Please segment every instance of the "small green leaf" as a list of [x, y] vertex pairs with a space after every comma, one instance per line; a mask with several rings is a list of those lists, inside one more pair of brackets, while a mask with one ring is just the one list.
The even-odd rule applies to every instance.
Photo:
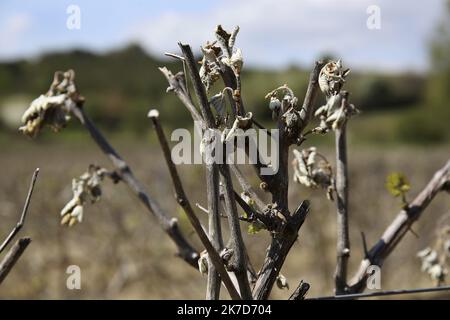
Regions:
[[[244, 200], [250, 208], [251, 207], [254, 211], [255, 209], [254, 204], [255, 206], [255, 201], [251, 198], [247, 192], [242, 192], [241, 195], [242, 200]], [[244, 211], [243, 213], [243, 217], [246, 218], [248, 218], [248, 216], [247, 212]]]
[[186, 234], [190, 234], [194, 232], [194, 229], [191, 224], [188, 217], [184, 211], [180, 207], [177, 209], [178, 213], [178, 224], [181, 230]]
[[399, 173], [392, 173], [388, 175], [386, 182], [386, 188], [394, 197], [402, 196], [407, 192], [410, 190], [410, 185], [407, 179], [403, 174]]
[[264, 229], [266, 229], [263, 223], [259, 222], [260, 221], [257, 221], [250, 223], [247, 230], [248, 234], [253, 235], [257, 234], [259, 232]]

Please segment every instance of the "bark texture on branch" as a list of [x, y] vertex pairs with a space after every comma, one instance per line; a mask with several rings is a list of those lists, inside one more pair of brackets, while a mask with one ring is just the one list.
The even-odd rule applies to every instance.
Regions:
[[[208, 276], [213, 270], [214, 274], [220, 274], [214, 285], [220, 288], [221, 282], [220, 276], [229, 292], [232, 299], [241, 299], [226, 271], [216, 247], [213, 245], [203, 229], [200, 222], [195, 214], [183, 188], [182, 183], [175, 166], [172, 160], [170, 150], [161, 126], [155, 109], [148, 114], [152, 121], [158, 137], [174, 186], [177, 201], [183, 209], [197, 234], [208, 253], [211, 264], [215, 267], [212, 269], [208, 269]], [[219, 298], [220, 289], [217, 288], [206, 294], [215, 294], [207, 298], [215, 299]], [[211, 287], [207, 286], [211, 291]]]
[[289, 300], [304, 300], [307, 293], [310, 287], [310, 285], [302, 280], [299, 284], [296, 289], [293, 293], [289, 298]]
[[[348, 220], [348, 180], [347, 157], [346, 128], [346, 123], [344, 123], [341, 128], [335, 131], [336, 141], [336, 190], [337, 212], [337, 246], [336, 250], [337, 256], [337, 263], [335, 273], [335, 294], [338, 295], [346, 292], [347, 275], [347, 268], [350, 255], [349, 223]], [[342, 103], [346, 103], [344, 98]]]
[[[253, 291], [253, 295], [255, 299], [268, 299], [273, 286], [289, 251], [298, 236], [298, 232], [306, 217], [309, 210], [309, 201], [304, 201], [291, 216], [289, 212], [288, 205], [288, 183], [289, 179], [288, 168], [288, 164], [289, 148], [291, 144], [288, 140], [284, 132], [284, 124], [282, 119], [278, 119], [278, 128], [280, 129], [279, 162], [279, 172], [267, 180], [268, 189], [272, 194], [272, 199], [279, 207], [286, 220], [283, 229], [276, 232], [272, 235], [272, 240], [268, 250]], [[315, 106], [314, 103], [319, 89], [318, 82], [320, 71], [324, 64], [324, 61], [317, 61], [311, 73], [306, 94], [300, 112], [300, 133], [305, 129], [309, 122], [314, 111]]]
[[[221, 227], [221, 222], [219, 202], [219, 188], [220, 180], [219, 171], [217, 165], [212, 164], [206, 166], [206, 183], [208, 207], [208, 223], [209, 237], [211, 240], [215, 249], [219, 253], [223, 248], [223, 243]], [[206, 300], [219, 300], [221, 283], [219, 274], [210, 258], [209, 262]]]
[[356, 293], [364, 291], [367, 277], [367, 268], [371, 265], [375, 265], [382, 266], [384, 261], [402, 239], [416, 220], [419, 219], [423, 211], [440, 191], [447, 190], [450, 183], [450, 159], [443, 168], [437, 171], [427, 185], [405, 209], [401, 210], [393, 221], [386, 229], [376, 244], [370, 249], [366, 258], [361, 261], [359, 269], [348, 284], [349, 288], [348, 293]]
[[254, 299], [259, 300], [264, 300], [268, 298], [278, 275], [289, 252], [292, 246], [298, 237], [298, 232], [305, 220], [309, 210], [309, 202], [305, 200], [288, 219], [283, 230], [280, 232], [274, 235], [268, 252], [258, 276], [253, 293]]
[[4, 250], [17, 234], [20, 231], [24, 224], [30, 203], [34, 188], [39, 172], [39, 168], [36, 168], [36, 169], [33, 174], [25, 202], [20, 218], [18, 222], [8, 235], [0, 246], [0, 254]]
[[22, 238], [16, 241], [16, 242], [10, 249], [4, 258], [0, 263], [0, 286], [19, 259], [31, 241], [31, 238]]
[[[226, 212], [228, 217], [228, 221], [230, 232], [230, 246], [233, 253], [229, 262], [228, 268], [235, 273], [239, 286], [240, 294], [243, 299], [252, 299], [251, 291], [247, 275], [247, 256], [240, 228], [240, 224], [234, 194], [234, 190], [228, 164], [219, 165], [223, 177], [224, 187], [224, 193]], [[193, 84], [194, 90], [198, 100], [202, 115], [208, 129], [215, 129], [216, 127], [213, 114], [210, 108], [205, 88], [202, 83], [192, 51], [189, 45], [178, 43], [181, 49]], [[220, 219], [219, 215], [216, 219]]]

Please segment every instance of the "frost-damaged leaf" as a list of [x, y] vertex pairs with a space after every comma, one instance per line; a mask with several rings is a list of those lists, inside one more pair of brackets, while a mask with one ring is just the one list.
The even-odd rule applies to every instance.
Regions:
[[215, 46], [215, 42], [211, 43], [207, 42], [206, 45], [202, 46], [201, 50], [203, 54], [203, 57], [200, 63], [201, 65], [199, 73], [201, 80], [204, 85], [207, 92], [208, 92], [210, 88], [220, 77], [220, 66], [218, 62], [218, 58], [221, 54], [221, 50], [219, 47]]
[[198, 264], [199, 272], [203, 275], [209, 274], [208, 273], [208, 254], [206, 250], [205, 250], [201, 252], [200, 257], [198, 260]]
[[344, 94], [341, 90], [350, 71], [349, 69], [343, 69], [341, 60], [328, 62], [321, 70], [319, 76], [319, 86], [326, 99], [326, 104], [320, 107], [315, 111], [314, 116], [320, 119], [320, 125], [313, 130], [314, 133], [325, 134], [331, 129], [335, 130], [340, 129], [345, 122], [351, 117], [359, 113], [359, 110], [352, 104], [348, 103], [342, 104]]
[[345, 82], [345, 79], [349, 73], [351, 69], [343, 69], [341, 60], [336, 61], [331, 61], [326, 64], [321, 70], [319, 76], [319, 86], [321, 90], [327, 98], [333, 95], [337, 95], [340, 91], [342, 87]]
[[296, 138], [299, 134], [298, 130], [301, 121], [299, 112], [296, 110], [298, 102], [298, 98], [294, 94], [293, 90], [285, 84], [267, 93], [264, 99], [270, 99], [269, 104], [269, 108], [272, 112], [272, 119], [275, 120], [281, 115], [286, 124], [286, 129], [288, 136]]
[[[253, 114], [251, 112], [247, 112], [245, 116], [236, 116], [236, 118], [232, 126], [229, 130], [225, 129], [222, 134], [222, 142], [227, 142], [231, 141], [232, 138], [236, 136], [241, 136], [245, 134], [244, 130], [248, 129], [251, 126]], [[237, 130], [240, 129], [242, 130]]]
[[110, 174], [106, 169], [91, 165], [88, 171], [84, 173], [78, 178], [74, 178], [72, 181], [72, 186], [73, 198], [65, 205], [60, 214], [62, 218], [60, 224], [65, 225], [72, 226], [78, 223], [82, 222], [84, 206], [87, 202], [93, 203], [99, 200], [101, 196], [101, 182], [105, 176]]
[[421, 271], [428, 274], [432, 281], [438, 286], [445, 282], [448, 271], [448, 266], [450, 255], [450, 225], [442, 225], [445, 222], [441, 219], [438, 224], [437, 236], [432, 247], [428, 247], [418, 252], [417, 257], [421, 259]]
[[[215, 33], [218, 45], [220, 46], [222, 55], [220, 56], [220, 60], [222, 64], [231, 68], [236, 77], [239, 77], [242, 69], [243, 63], [243, 58], [242, 53], [240, 48], [234, 48], [235, 43], [237, 35], [239, 31], [239, 27], [237, 25], [231, 34], [224, 30], [221, 25], [217, 25]], [[219, 55], [216, 56], [219, 57]]]
[[[223, 52], [229, 53], [230, 52], [230, 48], [229, 43], [230, 45], [230, 39], [232, 39], [232, 36], [232, 35], [223, 29], [221, 25], [218, 25], [216, 28], [215, 32], [217, 41]], [[233, 44], [235, 40], [232, 40]]]
[[237, 48], [231, 56], [232, 57], [223, 57], [221, 61], [226, 65], [230, 67], [234, 72], [236, 74], [240, 74], [242, 69], [243, 63], [243, 57], [241, 49]]
[[83, 99], [78, 93], [74, 82], [75, 74], [73, 70], [65, 72], [59, 71], [55, 73], [53, 82], [50, 87], [49, 91], [44, 95], [40, 95], [37, 99], [33, 100], [30, 106], [25, 112], [22, 117], [22, 121], [24, 125], [18, 129], [27, 136], [35, 137], [40, 131], [46, 125], [56, 132], [65, 127], [70, 118], [71, 109], [75, 104]]
[[417, 253], [417, 255], [422, 261], [421, 271], [427, 273], [434, 282], [438, 285], [446, 280], [444, 279], [448, 273], [448, 270], [445, 265], [445, 259], [439, 258], [438, 252], [429, 248], [425, 248]]
[[276, 283], [278, 288], [281, 289], [285, 289], [289, 290], [289, 285], [287, 279], [284, 275], [280, 274], [277, 276]]
[[237, 35], [240, 29], [239, 26], [236, 26], [231, 35], [228, 42], [228, 46], [232, 49], [234, 47]]
[[300, 151], [293, 149], [294, 159], [292, 163], [294, 171], [293, 177], [294, 181], [309, 188], [324, 188], [327, 192], [327, 197], [329, 200], [333, 200], [334, 186], [334, 179], [331, 165], [324, 156], [317, 152], [316, 147], [311, 147]]
[[226, 113], [226, 103], [225, 98], [223, 92], [221, 92], [211, 97], [209, 102], [210, 104], [221, 118], [225, 117]]

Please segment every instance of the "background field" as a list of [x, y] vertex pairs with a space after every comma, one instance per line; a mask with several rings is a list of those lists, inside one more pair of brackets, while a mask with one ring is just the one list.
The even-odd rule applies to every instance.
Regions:
[[[174, 255], [175, 248], [125, 185], [106, 184], [102, 201], [86, 208], [84, 223], [69, 229], [59, 226], [59, 211], [71, 195], [70, 186], [71, 178], [80, 174], [92, 162], [108, 167], [109, 163], [91, 141], [66, 143], [54, 138], [34, 142], [17, 136], [11, 143], [3, 143], [0, 165], [3, 169], [0, 185], [1, 221], [0, 232], [5, 235], [17, 220], [32, 170], [39, 165], [41, 169], [28, 220], [21, 234], [31, 236], [33, 241], [21, 260], [0, 289], [0, 298], [155, 298], [201, 299], [204, 295], [205, 278]], [[364, 230], [370, 246], [399, 210], [399, 201], [388, 194], [384, 187], [385, 176], [392, 171], [402, 171], [409, 177], [412, 185], [411, 196], [423, 187], [435, 170], [448, 159], [448, 148], [400, 147], [382, 148], [353, 145], [350, 135], [350, 150], [353, 155], [350, 159], [351, 203], [350, 202], [352, 251], [351, 270], [355, 268], [362, 256], [362, 246], [359, 233]], [[302, 278], [312, 284], [310, 296], [327, 295], [332, 293], [335, 255], [335, 211], [332, 203], [328, 202], [320, 191], [312, 192], [294, 184], [290, 189], [290, 202], [293, 206], [306, 197], [312, 200], [312, 211], [301, 231], [299, 240], [294, 246], [282, 272], [288, 279], [292, 290], [274, 290], [271, 298], [286, 298]], [[449, 212], [448, 196], [439, 195], [414, 227], [420, 238], [409, 233], [382, 268], [382, 289], [410, 288], [432, 285], [426, 274], [420, 273], [420, 261], [415, 256], [416, 252], [426, 246], [433, 237], [437, 221], [441, 215]], [[179, 216], [180, 212], [173, 200], [169, 177], [157, 145], [149, 139], [131, 142], [127, 139], [115, 139], [116, 147], [130, 163], [151, 193], [172, 216]], [[180, 170], [187, 190], [193, 202], [205, 204], [203, 169], [199, 166], [183, 166]], [[269, 238], [266, 232], [255, 235], [245, 235], [254, 266], [260, 266]], [[67, 265], [78, 264], [82, 271], [82, 290], [69, 291], [65, 286]], [[199, 243], [185, 219], [181, 218], [182, 229], [200, 249]], [[323, 152], [333, 160], [332, 149], [324, 145]], [[253, 169], [247, 168], [250, 175]]]

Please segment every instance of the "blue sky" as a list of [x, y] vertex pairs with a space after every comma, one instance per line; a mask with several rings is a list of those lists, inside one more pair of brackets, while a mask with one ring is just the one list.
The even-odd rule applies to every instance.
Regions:
[[[177, 51], [177, 41], [190, 42], [195, 49], [211, 38], [215, 25], [219, 23], [230, 29], [237, 25], [242, 28], [236, 44], [242, 49], [246, 64], [267, 67], [283, 67], [294, 64], [309, 65], [322, 54], [330, 52], [340, 56], [350, 67], [360, 69], [379, 69], [383, 71], [426, 70], [428, 64], [427, 45], [444, 6], [444, 0], [413, 1], [401, 0], [394, 1], [390, 0], [269, 0], [188, 1], [176, 0], [166, 1], [120, 0], [116, 1], [60, 0], [1, 0], [0, 5], [0, 60], [34, 57], [50, 50], [66, 50], [72, 48], [85, 48], [101, 52], [122, 47], [131, 42], [138, 42], [150, 53], [161, 57], [165, 51]], [[68, 5], [78, 5], [81, 11], [81, 30], [70, 30], [65, 26], [68, 16], [66, 12]], [[365, 24], [369, 16], [366, 11], [369, 5], [378, 5], [381, 15], [381, 30], [369, 30]]]

